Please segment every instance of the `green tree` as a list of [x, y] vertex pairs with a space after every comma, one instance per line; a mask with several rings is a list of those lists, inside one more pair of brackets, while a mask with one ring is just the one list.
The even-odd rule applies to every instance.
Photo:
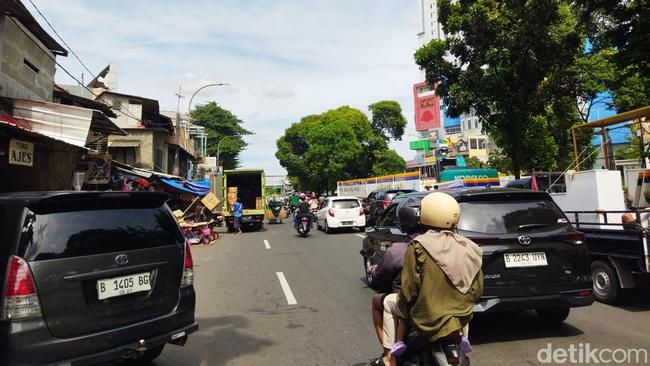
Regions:
[[512, 165], [509, 157], [498, 151], [499, 152], [494, 152], [490, 154], [487, 165], [491, 168], [495, 169], [501, 173], [506, 174], [511, 174]]
[[465, 159], [466, 167], [474, 169], [483, 168], [486, 164], [482, 162], [479, 158], [478, 158], [474, 156], [466, 158]]
[[372, 125], [378, 130], [381, 135], [397, 140], [400, 140], [404, 133], [407, 122], [402, 113], [401, 107], [399, 103], [395, 101], [380, 101], [370, 105], [369, 108], [372, 114]]
[[387, 150], [378, 154], [372, 168], [372, 176], [379, 176], [402, 173], [406, 170], [406, 163], [404, 159], [398, 154], [393, 150]]
[[216, 102], [210, 102], [203, 105], [199, 105], [189, 113], [195, 124], [205, 127], [208, 136], [206, 150], [207, 154], [211, 156], [216, 156], [219, 142], [223, 140], [220, 147], [219, 153], [219, 157], [222, 162], [225, 169], [234, 169], [239, 167], [239, 154], [244, 150], [247, 145], [242, 136], [253, 134], [254, 133], [242, 127], [243, 121], [229, 111], [221, 107]]
[[293, 182], [302, 189], [319, 192], [334, 191], [337, 181], [371, 176], [375, 172], [389, 173], [400, 172], [405, 169], [405, 163], [399, 156], [388, 148], [389, 137], [383, 131], [392, 136], [399, 135], [400, 131], [388, 126], [396, 126], [397, 116], [387, 112], [385, 106], [380, 106], [376, 109], [384, 113], [381, 124], [373, 125], [362, 111], [346, 106], [324, 112], [323, 114], [306, 116], [286, 129], [284, 135], [278, 139], [276, 156], [280, 163], [287, 171]]
[[512, 172], [519, 178], [521, 168], [527, 168], [531, 164], [547, 166], [550, 155], [544, 149], [554, 147], [547, 135], [542, 136], [541, 149], [531, 149], [523, 141], [534, 142], [536, 132], [548, 125], [546, 110], [555, 97], [547, 83], [559, 72], [566, 70], [582, 52], [583, 43], [577, 20], [572, 11], [570, 1], [553, 1], [441, 0], [439, 4], [440, 21], [450, 37], [445, 41], [435, 40], [419, 49], [415, 54], [416, 63], [425, 70], [428, 83], [432, 85], [437, 84], [436, 93], [444, 99], [448, 114], [452, 117], [474, 110], [482, 121], [486, 132], [496, 136], [495, 140], [511, 161]]

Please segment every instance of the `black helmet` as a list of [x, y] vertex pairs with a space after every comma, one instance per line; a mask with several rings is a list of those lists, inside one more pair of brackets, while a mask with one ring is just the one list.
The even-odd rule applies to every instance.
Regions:
[[400, 202], [397, 208], [396, 214], [398, 221], [399, 228], [403, 233], [410, 234], [414, 233], [420, 230], [421, 225], [420, 218], [420, 201], [414, 197], [407, 197]]

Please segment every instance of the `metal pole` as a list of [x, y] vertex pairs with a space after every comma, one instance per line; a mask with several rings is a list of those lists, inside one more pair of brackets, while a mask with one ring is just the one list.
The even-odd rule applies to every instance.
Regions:
[[208, 87], [215, 86], [220, 86], [231, 85], [228, 83], [211, 83], [213, 84], [208, 84], [201, 87], [194, 92], [189, 101], [188, 106], [188, 115], [190, 115], [192, 102], [197, 93], [202, 90]]
[[574, 155], [576, 167], [576, 171], [579, 171], [580, 169], [580, 164], [578, 158], [578, 150], [575, 127], [572, 127], [571, 131], [572, 131], [573, 144], [574, 150]]
[[221, 166], [220, 165], [220, 147], [222, 142], [226, 139], [232, 136], [225, 136], [218, 142], [217, 149], [217, 167]]
[[638, 119], [639, 126], [638, 130], [639, 136], [639, 150], [640, 148], [639, 154], [640, 152], [641, 165], [644, 169], [647, 168], [646, 163], [644, 144], [644, 138], [643, 136], [645, 131], [644, 130], [642, 124], [641, 119]]
[[602, 141], [601, 146], [603, 150], [604, 159], [604, 163], [605, 169], [609, 170], [609, 155], [607, 145], [607, 135], [606, 130], [605, 128], [601, 128], [601, 133]]

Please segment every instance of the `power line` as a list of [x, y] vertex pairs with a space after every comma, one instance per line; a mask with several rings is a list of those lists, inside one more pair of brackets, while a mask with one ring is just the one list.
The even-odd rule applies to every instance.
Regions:
[[[93, 90], [86, 86], [80, 81], [62, 65], [58, 62], [55, 56], [53, 56], [46, 52], [45, 54], [61, 69], [70, 77], [75, 81], [81, 86], [89, 92], [96, 98], [100, 98], [100, 95], [96, 94]], [[138, 122], [143, 125], [145, 124], [141, 119], [135, 116], [127, 109], [125, 109], [121, 104], [118, 110], [115, 106], [110, 105], [104, 102], [100, 99], [95, 99], [99, 102], [102, 103], [118, 112], [127, 117], [132, 118]], [[54, 29], [44, 16], [39, 12], [41, 15], [56, 34], [61, 40], [68, 48], [70, 52], [74, 54], [83, 66], [87, 70], [95, 77], [81, 61], [70, 47], [61, 37]], [[32, 36], [20, 27], [12, 17], [8, 18], [26, 35], [32, 39]], [[147, 124], [155, 126], [169, 126], [167, 124], [156, 123], [152, 121]], [[30, 3], [34, 3], [30, 0]], [[126, 112], [122, 111], [125, 110]]]
[[34, 3], [32, 0], [28, 0], [37, 12], [56, 35], [74, 56], [85, 69], [87, 71], [88, 71], [93, 78], [97, 78], [89, 68], [88, 68], [74, 51], [56, 30], [40, 10]]

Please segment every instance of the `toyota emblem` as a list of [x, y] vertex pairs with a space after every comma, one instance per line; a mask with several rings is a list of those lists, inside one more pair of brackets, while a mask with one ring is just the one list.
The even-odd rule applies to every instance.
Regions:
[[531, 244], [531, 238], [527, 235], [520, 235], [518, 238], [519, 243], [522, 245], [526, 246]]
[[119, 265], [124, 265], [128, 263], [129, 259], [127, 255], [125, 254], [121, 254], [115, 257], [115, 262]]

